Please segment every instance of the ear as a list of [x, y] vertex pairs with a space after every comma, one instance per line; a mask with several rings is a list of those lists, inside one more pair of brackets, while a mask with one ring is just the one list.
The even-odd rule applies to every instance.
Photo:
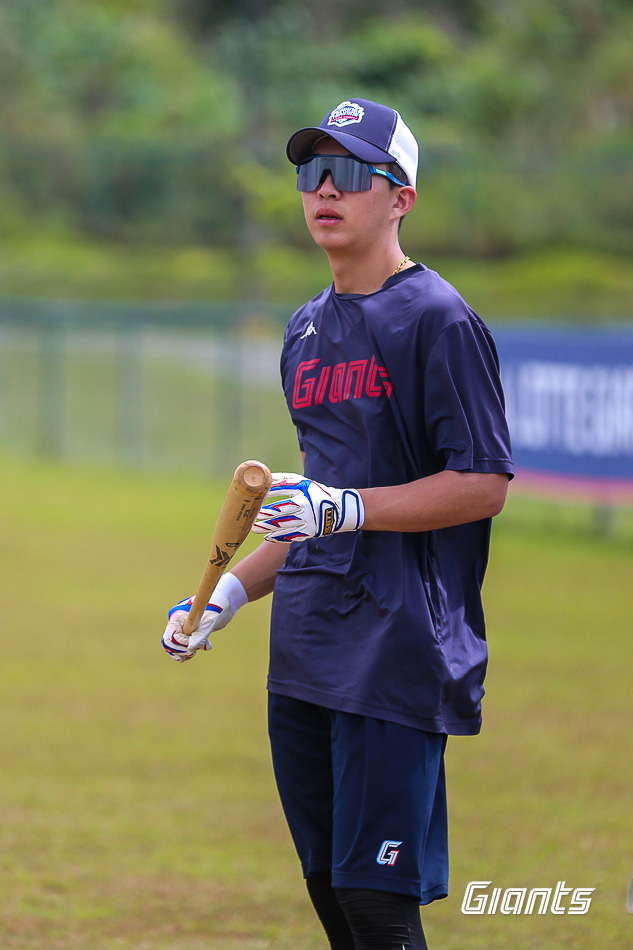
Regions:
[[408, 214], [416, 202], [417, 198], [417, 191], [411, 186], [406, 185], [400, 188], [396, 189], [391, 193], [394, 195], [393, 209], [396, 217], [401, 218]]

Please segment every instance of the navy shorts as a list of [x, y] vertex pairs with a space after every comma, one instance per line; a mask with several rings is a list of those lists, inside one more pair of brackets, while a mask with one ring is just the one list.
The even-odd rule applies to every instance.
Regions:
[[448, 895], [448, 846], [446, 792], [444, 766], [445, 735], [427, 732], [389, 722], [330, 709], [273, 693], [269, 693], [269, 729], [275, 777], [288, 825], [306, 877], [317, 872], [331, 871], [333, 887], [381, 890], [415, 896], [423, 905]]

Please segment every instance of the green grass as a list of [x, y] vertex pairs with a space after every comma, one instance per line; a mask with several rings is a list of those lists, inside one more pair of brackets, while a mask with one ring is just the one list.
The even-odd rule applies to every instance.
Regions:
[[[194, 478], [133, 476], [114, 471], [37, 464], [0, 456], [2, 579], [0, 593], [5, 639], [0, 717], [0, 910], [3, 950], [323, 950], [325, 943], [307, 900], [273, 784], [265, 734], [265, 685], [268, 603], [250, 605], [216, 638], [214, 651], [182, 666], [171, 662], [158, 645], [167, 607], [197, 586], [222, 488]], [[422, 911], [430, 946], [439, 950], [621, 949], [632, 941], [633, 919], [625, 911], [626, 890], [633, 868], [631, 849], [631, 690], [630, 581], [633, 544], [627, 533], [601, 539], [584, 527], [523, 515], [517, 498], [498, 521], [485, 591], [492, 651], [482, 736], [448, 741], [448, 770], [452, 869], [451, 896]], [[460, 909], [466, 882], [490, 879], [498, 887], [595, 886], [588, 916], [463, 916]]]

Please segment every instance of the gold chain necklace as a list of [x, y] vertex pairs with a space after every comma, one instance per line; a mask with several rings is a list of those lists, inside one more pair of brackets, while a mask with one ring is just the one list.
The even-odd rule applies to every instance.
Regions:
[[400, 272], [407, 263], [411, 261], [411, 258], [408, 256], [406, 256], [395, 269], [390, 276], [393, 276]]

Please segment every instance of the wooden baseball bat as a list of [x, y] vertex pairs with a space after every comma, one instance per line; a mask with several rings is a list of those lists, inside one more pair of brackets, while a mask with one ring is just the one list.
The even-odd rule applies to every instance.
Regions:
[[254, 460], [249, 460], [241, 463], [236, 469], [215, 524], [211, 552], [200, 582], [189, 614], [183, 626], [183, 633], [189, 636], [197, 629], [217, 582], [236, 552], [247, 536], [272, 482], [271, 472], [265, 464]]

